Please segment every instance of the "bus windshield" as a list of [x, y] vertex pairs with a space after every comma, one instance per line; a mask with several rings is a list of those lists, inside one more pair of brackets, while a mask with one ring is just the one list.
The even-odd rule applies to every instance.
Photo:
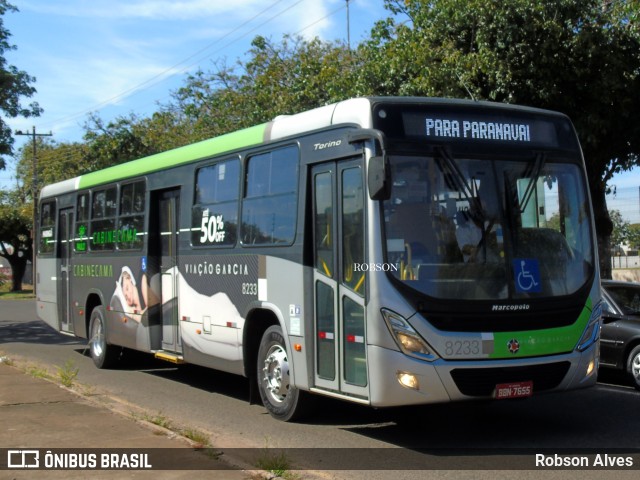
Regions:
[[392, 186], [391, 197], [384, 202], [386, 258], [393, 276], [408, 287], [435, 298], [470, 300], [498, 300], [540, 298], [573, 294], [588, 281], [594, 269], [594, 257], [588, 200], [579, 165], [550, 158], [541, 153], [526, 160], [454, 158], [443, 150], [431, 157], [390, 155]]

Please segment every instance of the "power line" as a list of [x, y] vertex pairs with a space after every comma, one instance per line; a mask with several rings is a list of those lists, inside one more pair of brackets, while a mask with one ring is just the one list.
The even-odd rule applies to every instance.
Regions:
[[175, 69], [221, 42], [226, 38], [229, 37], [283, 1], [284, 0], [277, 0], [266, 8], [261, 11], [226, 34], [170, 67], [142, 82], [114, 96], [80, 112], [44, 123], [43, 125], [51, 125], [55, 123], [69, 121], [78, 118], [105, 107], [116, 101], [126, 98], [132, 94], [137, 93], [152, 87], [176, 75], [183, 73], [201, 61], [208, 58], [221, 51], [290, 10], [305, 0], [299, 0], [278, 13], [270, 17], [264, 22], [214, 51], [198, 58], [198, 60], [185, 66], [171, 74]]

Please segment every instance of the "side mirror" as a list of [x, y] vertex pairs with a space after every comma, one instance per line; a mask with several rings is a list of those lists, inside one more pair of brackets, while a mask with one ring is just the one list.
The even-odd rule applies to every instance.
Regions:
[[369, 195], [372, 200], [385, 200], [390, 198], [391, 192], [391, 176], [388, 162], [388, 158], [385, 152], [385, 139], [384, 135], [381, 131], [372, 129], [354, 129], [349, 132], [348, 136], [348, 140], [350, 144], [370, 140], [374, 140], [378, 143], [381, 155], [374, 156], [369, 159], [369, 164], [367, 180]]
[[602, 316], [602, 321], [603, 325], [605, 325], [622, 319], [622, 316], [611, 312], [607, 312], [603, 311]]
[[391, 188], [391, 184], [390, 171], [386, 155], [371, 157], [369, 161], [368, 176], [367, 180], [368, 184], [369, 195], [372, 200], [386, 200], [390, 198]]

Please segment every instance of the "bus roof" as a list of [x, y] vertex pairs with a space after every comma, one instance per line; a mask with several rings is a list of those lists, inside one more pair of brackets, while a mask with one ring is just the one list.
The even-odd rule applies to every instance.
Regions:
[[43, 187], [39, 197], [45, 198], [158, 171], [243, 148], [257, 145], [312, 130], [339, 124], [352, 123], [366, 128], [370, 128], [370, 100], [365, 98], [356, 98], [318, 108], [294, 115], [279, 116], [273, 121], [244, 129], [217, 137], [117, 165]]
[[383, 101], [394, 103], [425, 103], [445, 105], [471, 105], [495, 108], [525, 110], [531, 112], [551, 112], [524, 107], [497, 103], [450, 99], [405, 97], [373, 97], [350, 99], [297, 114], [280, 116], [272, 121], [185, 146], [127, 162], [43, 187], [39, 198], [45, 198], [159, 171], [236, 150], [257, 145], [334, 125], [347, 124], [356, 125], [362, 128], [372, 128], [371, 109], [373, 104]]

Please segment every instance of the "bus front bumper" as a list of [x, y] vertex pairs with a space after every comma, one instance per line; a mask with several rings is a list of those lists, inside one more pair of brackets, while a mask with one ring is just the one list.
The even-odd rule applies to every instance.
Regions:
[[532, 384], [531, 394], [536, 395], [540, 393], [575, 389], [588, 387], [596, 384], [599, 349], [597, 343], [584, 351], [550, 356], [503, 360], [466, 360], [455, 361], [439, 359], [433, 362], [419, 361], [400, 352], [372, 345], [368, 349], [370, 372], [370, 404], [375, 407], [427, 404], [454, 401], [495, 398], [497, 386], [507, 384]]

